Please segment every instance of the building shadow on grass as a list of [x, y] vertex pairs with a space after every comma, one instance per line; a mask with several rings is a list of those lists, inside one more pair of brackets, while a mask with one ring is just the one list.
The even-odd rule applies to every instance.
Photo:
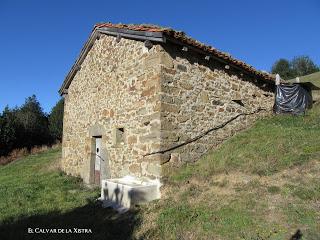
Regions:
[[[102, 208], [100, 203], [90, 202], [88, 204], [82, 207], [76, 208], [71, 211], [63, 213], [59, 212], [50, 212], [46, 214], [23, 217], [16, 221], [8, 221], [0, 225], [0, 239], [3, 240], [8, 239], [12, 240], [17, 239], [89, 239], [134, 239], [133, 236], [134, 229], [140, 226], [141, 222], [138, 209], [134, 209], [122, 214], [117, 213], [115, 210], [108, 208]], [[28, 233], [28, 229], [34, 231], [46, 231], [46, 229], [63, 229], [63, 231], [68, 233]], [[92, 233], [88, 230], [90, 229]]]

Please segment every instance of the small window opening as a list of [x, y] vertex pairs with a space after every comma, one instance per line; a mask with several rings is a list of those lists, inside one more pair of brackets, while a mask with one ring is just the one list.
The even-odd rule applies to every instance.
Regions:
[[234, 102], [244, 107], [244, 102], [243, 104], [242, 100], [236, 100], [238, 99], [234, 100], [231, 100]]
[[124, 142], [124, 128], [117, 128], [116, 131], [116, 144], [123, 144]]

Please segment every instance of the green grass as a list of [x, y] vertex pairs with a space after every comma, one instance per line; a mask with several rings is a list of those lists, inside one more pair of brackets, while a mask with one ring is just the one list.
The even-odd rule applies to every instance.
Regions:
[[295, 166], [300, 165], [313, 159], [320, 159], [320, 107], [316, 106], [305, 116], [273, 116], [259, 121], [251, 128], [238, 134], [224, 143], [220, 148], [207, 155], [200, 161], [195, 164], [185, 165], [178, 173], [171, 175], [172, 180], [183, 181], [187, 179], [193, 175], [197, 176], [201, 175], [205, 178], [214, 174], [223, 172], [227, 172], [235, 170], [253, 174], [266, 175], [271, 175], [282, 170]]
[[25, 159], [16, 161], [0, 168], [0, 222], [12, 221], [26, 215], [41, 214], [50, 211], [59, 211], [63, 212], [71, 208], [81, 206], [87, 203], [87, 199], [92, 199], [97, 195], [97, 191], [88, 190], [82, 186], [80, 179], [67, 176], [56, 169], [50, 171], [50, 166], [53, 167], [61, 152], [61, 149], [53, 149], [46, 152], [28, 156]]
[[277, 186], [270, 186], [267, 188], [269, 193], [274, 194], [276, 194], [280, 192], [281, 190], [281, 188]]
[[[95, 200], [99, 195], [99, 189], [90, 189], [84, 186], [80, 179], [66, 175], [56, 167], [61, 155], [61, 149], [53, 149], [42, 153], [31, 155], [11, 163], [5, 166], [0, 166], [0, 239], [78, 239], [130, 239], [136, 226], [139, 224], [139, 216], [136, 209], [120, 216], [114, 211], [110, 209], [103, 209]], [[92, 234], [27, 234], [27, 228], [56, 228], [73, 229], [73, 227], [91, 229]]]
[[141, 235], [149, 239], [257, 239], [261, 240], [270, 239], [289, 239], [299, 228], [303, 235], [303, 239], [320, 239], [320, 107], [316, 106], [305, 116], [273, 116], [260, 120], [251, 128], [236, 135], [225, 142], [217, 149], [208, 154], [196, 163], [184, 165], [179, 169], [168, 166], [166, 170], [167, 182], [166, 198], [150, 206], [147, 211], [155, 215], [156, 224], [146, 232], [141, 229]]

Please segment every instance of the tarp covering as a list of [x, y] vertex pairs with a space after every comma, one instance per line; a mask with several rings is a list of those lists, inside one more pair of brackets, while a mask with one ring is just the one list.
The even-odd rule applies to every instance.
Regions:
[[304, 88], [299, 84], [291, 84], [293, 85], [286, 84], [276, 85], [276, 92], [274, 108], [274, 112], [278, 114], [284, 113], [288, 113], [296, 115], [300, 114], [304, 114], [304, 113], [306, 109], [311, 107], [312, 103], [312, 98], [310, 93]]
[[316, 72], [308, 75], [298, 77], [298, 79], [296, 78], [288, 80], [287, 79], [287, 83], [298, 83], [304, 87], [305, 88], [311, 91], [312, 99], [313, 102], [320, 102], [320, 72]]

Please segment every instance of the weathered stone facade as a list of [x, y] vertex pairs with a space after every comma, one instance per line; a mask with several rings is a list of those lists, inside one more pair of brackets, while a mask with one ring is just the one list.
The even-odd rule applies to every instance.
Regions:
[[[102, 142], [105, 153], [106, 167], [106, 177], [117, 177], [132, 174], [138, 176], [159, 176], [159, 164], [155, 162], [144, 161], [142, 155], [150, 151], [157, 150], [160, 145], [160, 82], [159, 47], [155, 47], [148, 52], [146, 52], [143, 42], [123, 39], [118, 43], [115, 37], [103, 36], [98, 40], [94, 44], [69, 87], [65, 100], [62, 167], [64, 171], [73, 175], [80, 175], [87, 182], [92, 182], [92, 137], [96, 135], [102, 136]], [[125, 143], [117, 145], [114, 139], [115, 130], [118, 126], [124, 128], [125, 134]], [[90, 133], [90, 129], [98, 128], [102, 129], [96, 133]]]
[[238, 114], [253, 112], [260, 108], [267, 110], [253, 115], [240, 117], [226, 126], [222, 129], [215, 131], [194, 142], [166, 153], [161, 157], [165, 160], [180, 161], [195, 161], [210, 149], [240, 130], [245, 128], [249, 125], [260, 115], [264, 115], [271, 112], [274, 99], [272, 87], [269, 86], [249, 76], [238, 71], [230, 70], [226, 69], [226, 65], [214, 60], [208, 61], [204, 59], [203, 55], [192, 52], [185, 52], [173, 45], [167, 44], [164, 49], [171, 59], [173, 64], [170, 66], [163, 66], [161, 70], [161, 93], [160, 97], [161, 101], [161, 148], [166, 149], [172, 146], [177, 145], [195, 137], [206, 131], [227, 121]]
[[[195, 161], [208, 150], [240, 129], [244, 128], [255, 119], [257, 115], [241, 117], [225, 127], [191, 143], [163, 154], [145, 155], [149, 153], [164, 150], [194, 137], [242, 112], [250, 112], [261, 107], [271, 111], [273, 100], [272, 87], [258, 81], [238, 70], [226, 69], [224, 64], [214, 60], [205, 60], [203, 55], [190, 51], [181, 51], [181, 48], [173, 44], [155, 44], [148, 50], [144, 45], [143, 41], [131, 40], [124, 38], [118, 39], [112, 36], [102, 35], [94, 44], [81, 65], [81, 69], [76, 73], [65, 97], [62, 168], [67, 173], [80, 176], [88, 183], [93, 183], [93, 168], [94, 162], [92, 155], [94, 146], [93, 137], [102, 136], [102, 156], [104, 160], [101, 173], [103, 178], [120, 177], [127, 175], [144, 176], [155, 178], [161, 177], [161, 163], [171, 160], [190, 161]], [[124, 128], [124, 142], [119, 145], [116, 141], [116, 128]]]

